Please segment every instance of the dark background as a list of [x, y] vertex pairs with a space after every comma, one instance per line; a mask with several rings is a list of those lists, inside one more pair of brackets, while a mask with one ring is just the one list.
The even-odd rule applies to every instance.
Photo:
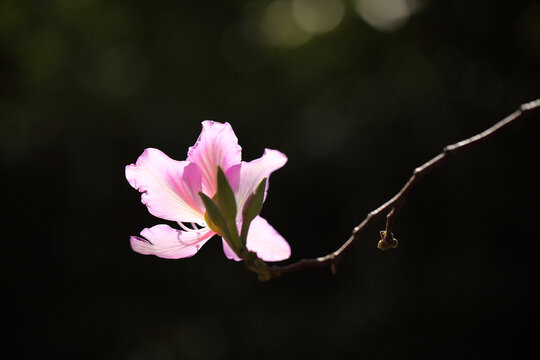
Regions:
[[167, 1], [77, 0], [37, 1], [4, 0], [0, 2], [0, 132], [3, 214], [3, 322], [6, 359], [32, 358], [79, 359], [359, 358], [374, 359], [484, 357], [498, 355], [516, 357], [536, 351], [539, 311], [534, 291], [538, 283], [538, 168], [540, 115], [531, 116], [491, 141], [452, 159], [430, 175], [412, 192], [394, 228], [401, 245], [395, 251], [381, 252], [376, 247], [382, 224], [370, 229], [344, 260], [335, 277], [326, 269], [305, 270], [262, 284], [240, 264], [225, 259], [218, 239], [211, 240], [193, 259], [165, 260], [132, 252], [128, 237], [163, 221], [150, 215], [124, 177], [124, 166], [135, 161], [145, 147], [156, 147], [181, 161], [200, 132], [201, 120], [230, 121], [241, 143], [245, 161], [259, 157], [265, 147], [279, 149], [290, 157], [286, 166], [274, 174], [263, 215], [291, 243], [293, 260], [324, 255], [340, 246], [363, 218], [399, 190], [414, 168], [434, 156], [445, 146], [478, 133], [516, 109], [520, 104], [540, 97], [540, 4], [536, 1], [386, 1], [375, 10], [372, 1], [295, 1], [293, 18], [290, 1]]

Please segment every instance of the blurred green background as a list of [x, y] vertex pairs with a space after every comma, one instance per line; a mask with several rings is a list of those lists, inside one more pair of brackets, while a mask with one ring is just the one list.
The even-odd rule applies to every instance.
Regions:
[[124, 177], [124, 166], [135, 161], [145, 147], [157, 147], [180, 161], [197, 139], [203, 119], [232, 123], [247, 161], [260, 156], [265, 147], [282, 150], [289, 158], [288, 164], [273, 175], [263, 215], [291, 243], [293, 260], [327, 254], [340, 246], [363, 217], [397, 192], [415, 168], [441, 151], [444, 146], [480, 132], [516, 109], [522, 103], [540, 97], [540, 5], [539, 1], [319, 0], [142, 1], [138, 0], [1, 0], [0, 5], [0, 135], [3, 211], [4, 323], [9, 345], [3, 348], [4, 358], [104, 359], [349, 358], [383, 359], [518, 356], [536, 350], [539, 314], [534, 289], [538, 282], [538, 169], [540, 118], [537, 114], [492, 141], [457, 157], [429, 176], [411, 194], [394, 228], [401, 247], [384, 253], [376, 249], [381, 222], [348, 254], [335, 277], [326, 269], [306, 270], [263, 284], [239, 264], [225, 259], [218, 239], [213, 239], [193, 258], [174, 261], [139, 255], [130, 250], [128, 237], [163, 221], [150, 215]]

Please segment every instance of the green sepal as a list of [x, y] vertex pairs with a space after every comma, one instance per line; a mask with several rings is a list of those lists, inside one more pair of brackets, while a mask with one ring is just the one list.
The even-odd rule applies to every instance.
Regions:
[[223, 216], [228, 223], [235, 222], [236, 218], [237, 208], [234, 193], [221, 167], [218, 167], [217, 172], [217, 191], [214, 198], [217, 202], [219, 208]]
[[247, 199], [244, 205], [242, 213], [243, 223], [242, 222], [241, 237], [242, 243], [245, 244], [247, 240], [247, 237], [250, 225], [254, 218], [259, 215], [263, 205], [264, 199], [264, 195], [266, 187], [267, 178], [263, 178], [263, 179], [258, 185], [255, 190]]
[[203, 193], [199, 191], [199, 196], [200, 196], [205, 206], [206, 210], [205, 216], [205, 220], [210, 229], [219, 234], [225, 237], [230, 236], [227, 226], [227, 223], [220, 210], [217, 204], [213, 200]]
[[205, 217], [205, 221], [210, 228], [212, 230], [224, 238], [233, 251], [238, 255], [241, 250], [244, 247], [238, 233], [235, 221], [227, 221], [222, 214], [222, 213], [215, 201], [200, 191], [199, 194], [206, 208]]

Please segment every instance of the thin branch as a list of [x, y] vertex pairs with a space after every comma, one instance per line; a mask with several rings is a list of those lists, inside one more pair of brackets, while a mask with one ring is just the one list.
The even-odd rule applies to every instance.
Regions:
[[414, 170], [412, 175], [398, 193], [374, 211], [370, 212], [360, 224], [354, 228], [352, 234], [339, 249], [327, 255], [313, 259], [304, 259], [288, 265], [280, 266], [271, 266], [267, 268], [270, 274], [270, 278], [278, 278], [288, 273], [307, 268], [329, 266], [334, 274], [344, 256], [361, 237], [366, 229], [373, 223], [386, 214], [386, 229], [381, 232], [381, 240], [378, 247], [383, 250], [397, 246], [397, 241], [393, 237], [392, 230], [394, 221], [404, 204], [408, 194], [424, 176], [441, 166], [450, 156], [464, 151], [493, 137], [507, 127], [526, 115], [540, 110], [540, 99], [534, 101], [521, 105], [519, 109], [491, 127], [482, 132], [467, 139], [445, 147], [442, 152], [424, 164]]

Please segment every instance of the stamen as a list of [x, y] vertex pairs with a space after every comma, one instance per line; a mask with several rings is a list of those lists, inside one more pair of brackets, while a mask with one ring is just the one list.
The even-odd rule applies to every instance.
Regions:
[[177, 237], [179, 242], [184, 245], [187, 246], [191, 246], [197, 244], [199, 242], [200, 242], [199, 234], [196, 236], [198, 237], [190, 241], [186, 241], [181, 239], [180, 234], [178, 234]]
[[187, 227], [184, 223], [180, 222], [178, 222], [179, 225], [183, 230], [187, 232], [191, 232], [195, 230], [192, 229]]

